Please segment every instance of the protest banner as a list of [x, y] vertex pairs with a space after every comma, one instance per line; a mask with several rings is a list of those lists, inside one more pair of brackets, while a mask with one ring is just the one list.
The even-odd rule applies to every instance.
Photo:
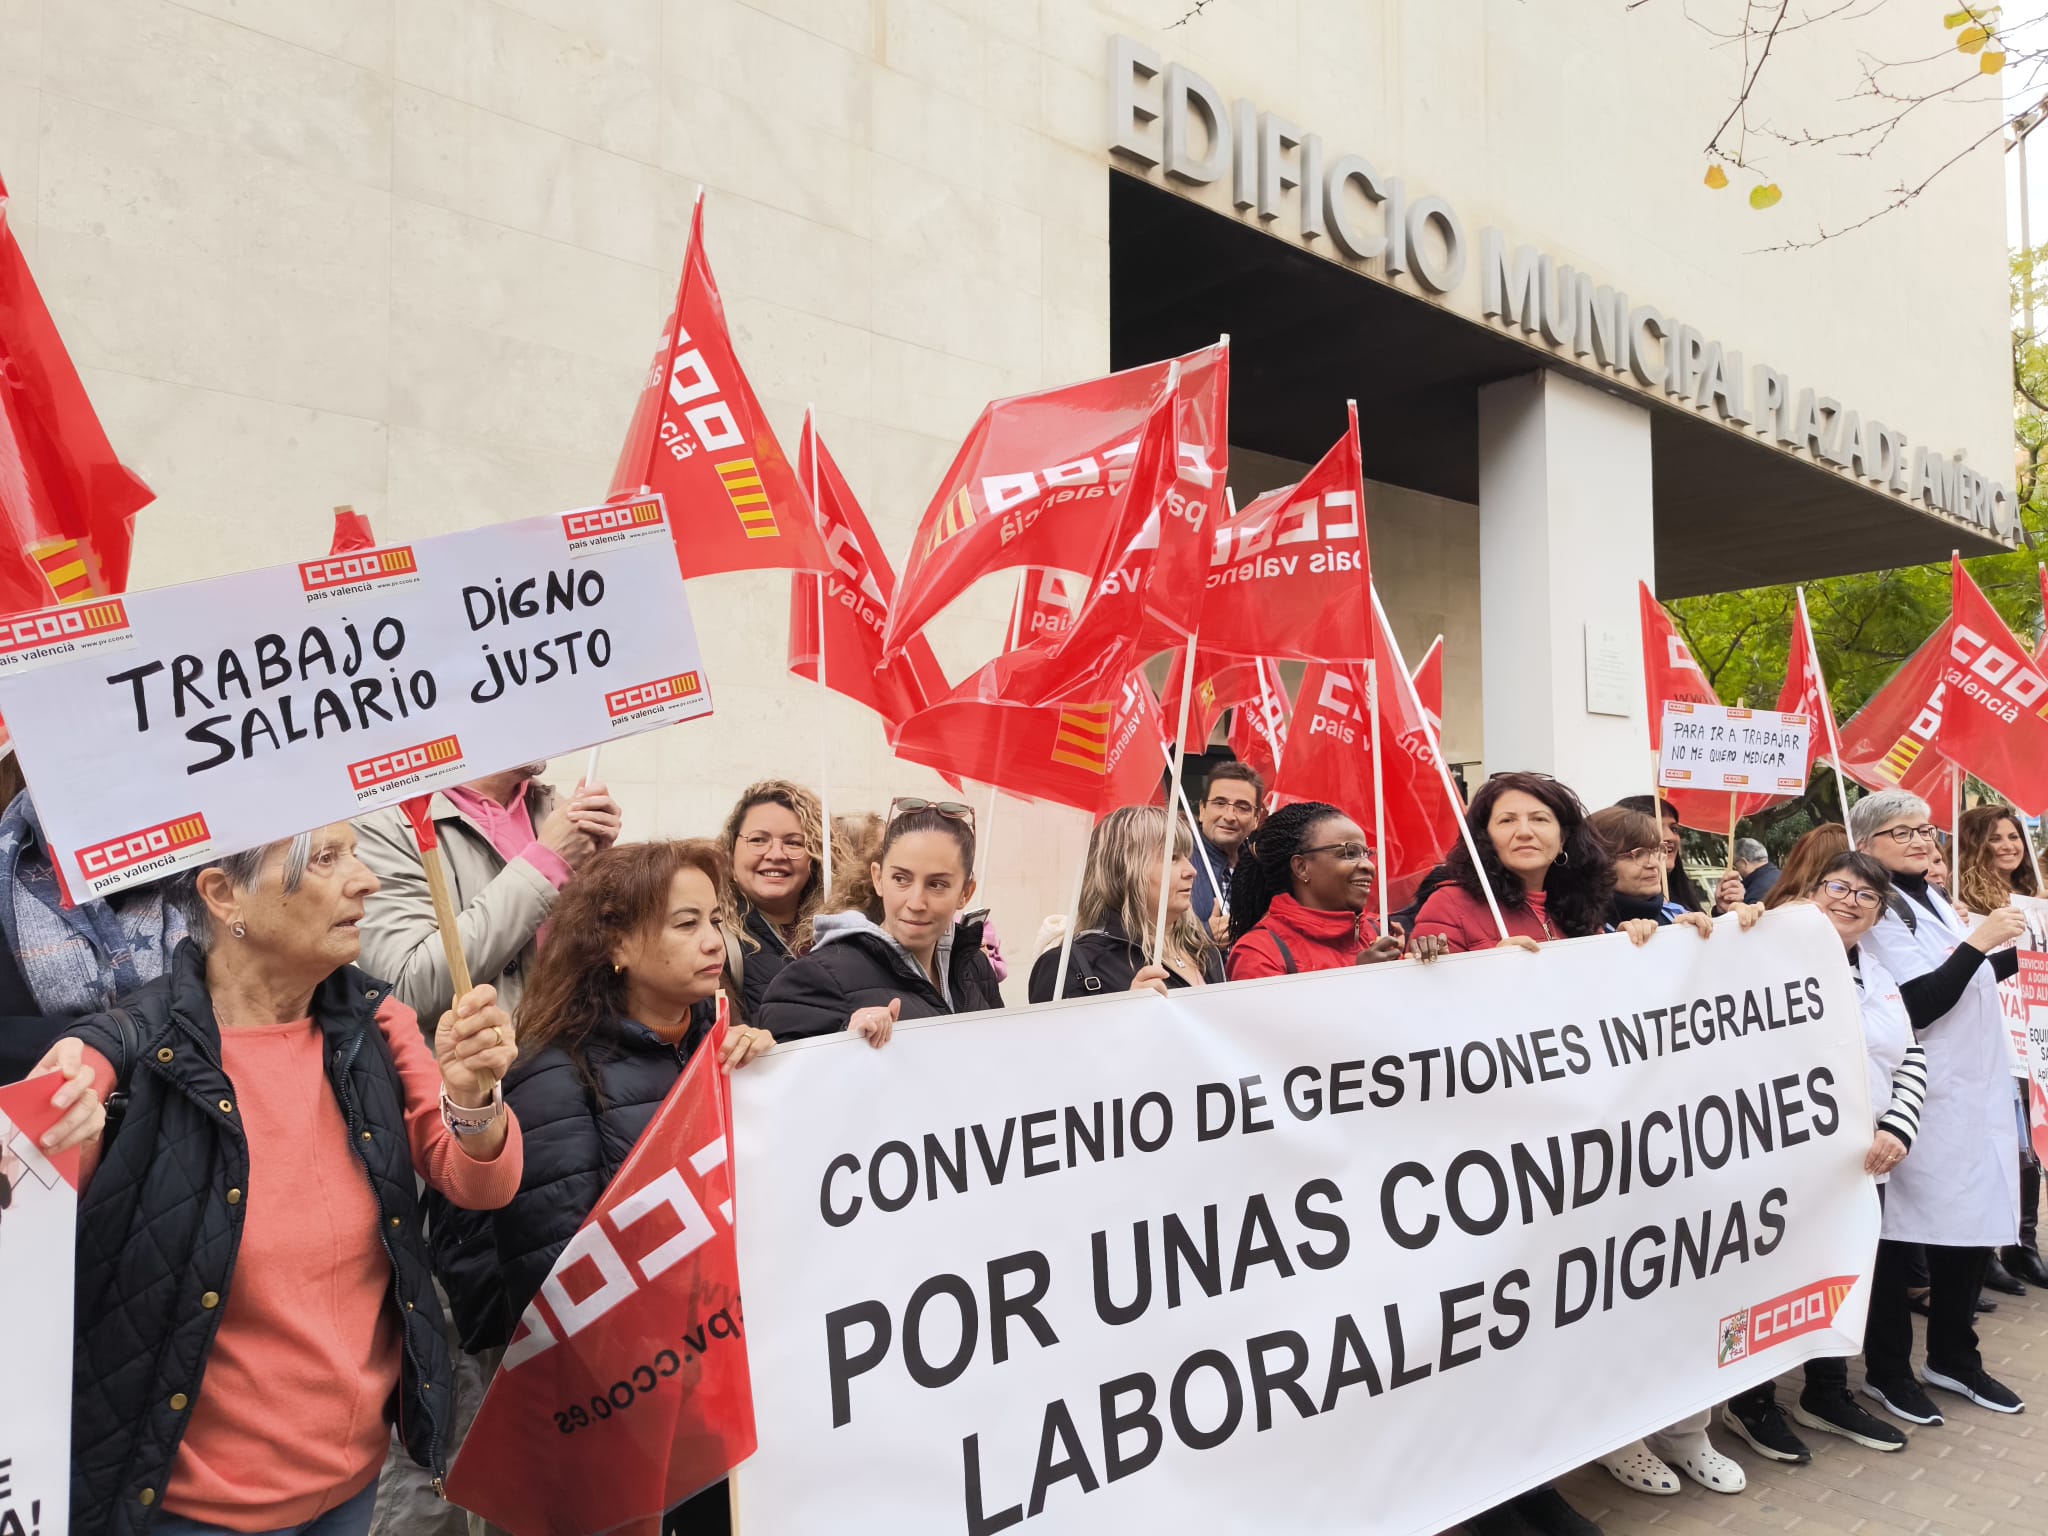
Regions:
[[1128, 995], [900, 1025], [885, 1051], [842, 1036], [787, 1043], [734, 1078], [737, 1239], [760, 1448], [736, 1474], [747, 1536], [985, 1534], [1034, 1522], [1082, 1536], [1144, 1529], [1432, 1532], [1801, 1363], [1859, 1347], [1878, 1228], [1875, 1188], [1862, 1170], [1873, 1129], [1858, 1003], [1839, 941], [1812, 909], [1790, 909], [1704, 940], [1673, 930], [1638, 949], [1616, 936], [1152, 996]]
[[2048, 1159], [2048, 954], [2022, 949], [2016, 981], [2021, 989], [2027, 1019], [2024, 1043], [2028, 1082], [2029, 1130], [2036, 1157]]
[[1805, 715], [1666, 699], [1663, 703], [1659, 759], [1659, 787], [1736, 793], [1754, 791], [1791, 795], [1803, 792], [1806, 784], [1812, 721]]
[[709, 713], [711, 702], [661, 499], [649, 498], [349, 553], [0, 620], [0, 700], [68, 893], [79, 900], [487, 773]]
[[61, 1079], [49, 1074], [0, 1088], [0, 1315], [10, 1320], [6, 1344], [0, 1347], [0, 1536], [54, 1536], [69, 1527], [69, 1450], [73, 1333], [73, 1273], [78, 1174], [77, 1151], [46, 1159], [36, 1141], [61, 1115], [49, 1102]]

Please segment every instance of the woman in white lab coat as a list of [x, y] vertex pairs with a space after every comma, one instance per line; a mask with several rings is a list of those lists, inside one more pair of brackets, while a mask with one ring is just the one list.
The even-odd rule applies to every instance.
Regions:
[[1996, 909], [1972, 931], [1926, 878], [1936, 839], [1927, 803], [1906, 791], [1888, 790], [1865, 797], [1850, 812], [1855, 845], [1885, 865], [1898, 894], [1862, 947], [1896, 979], [1927, 1063], [1928, 1093], [1912, 1155], [1890, 1177], [1865, 1339], [1866, 1394], [1909, 1423], [1940, 1424], [1944, 1416], [1913, 1376], [1906, 1245], [1925, 1245], [1930, 1285], [1924, 1383], [1993, 1411], [2016, 1414], [2025, 1406], [2015, 1393], [1984, 1371], [1974, 1328], [1974, 1308], [1991, 1251], [2017, 1241], [2018, 1183], [2008, 1049], [1996, 982], [2017, 969], [2017, 952], [1990, 955], [2024, 931], [2024, 918], [2010, 906]]

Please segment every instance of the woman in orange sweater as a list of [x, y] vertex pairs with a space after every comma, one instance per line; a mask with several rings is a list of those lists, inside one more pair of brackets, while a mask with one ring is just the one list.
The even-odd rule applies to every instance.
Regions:
[[79, 1213], [71, 1530], [74, 1536], [185, 1536], [222, 1531], [358, 1536], [368, 1529], [393, 1411], [409, 1453], [440, 1478], [451, 1430], [451, 1373], [424, 1240], [416, 1175], [460, 1206], [495, 1208], [517, 1192], [523, 1163], [519, 1131], [496, 1086], [516, 1057], [512, 1028], [489, 986], [473, 989], [439, 1020], [431, 1052], [411, 1011], [355, 966], [364, 901], [379, 882], [356, 855], [354, 829], [342, 823], [212, 863], [173, 881], [169, 894], [190, 928], [164, 977], [70, 1030], [41, 1065], [65, 1076], [54, 1100], [67, 1111], [44, 1145], [82, 1148], [85, 1183]]

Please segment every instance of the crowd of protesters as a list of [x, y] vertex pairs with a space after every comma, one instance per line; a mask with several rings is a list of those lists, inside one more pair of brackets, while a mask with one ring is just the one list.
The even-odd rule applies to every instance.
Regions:
[[[65, 909], [25, 789], [0, 819], [0, 1081], [36, 1068], [62, 1074], [53, 1144], [82, 1147], [87, 1177], [80, 1215], [73, 1530], [84, 1533], [314, 1532], [321, 1536], [483, 1529], [440, 1498], [440, 1481], [522, 1312], [713, 1026], [721, 990], [731, 1008], [718, 1066], [731, 1072], [785, 1040], [846, 1031], [884, 1049], [898, 1024], [1000, 1007], [1007, 962], [976, 896], [976, 815], [966, 802], [900, 797], [882, 814], [827, 821], [815, 793], [782, 779], [748, 786], [715, 839], [619, 844], [620, 807], [599, 784], [555, 793], [531, 764], [431, 797], [475, 986], [455, 996], [418, 850], [395, 810], [213, 861], [157, 887]], [[1382, 933], [1369, 835], [1343, 808], [1311, 802], [1270, 809], [1259, 774], [1233, 761], [1208, 774], [1194, 825], [1151, 805], [1112, 811], [1090, 836], [1077, 912], [1048, 921], [1022, 966], [1029, 1001], [1210, 985], [1619, 932], [1636, 944], [1699, 942], [1795, 901], [1815, 906], [1844, 945], [1861, 1001], [1874, 1119], [1866, 1164], [1884, 1201], [1865, 1348], [1865, 1408], [1852, 1397], [1846, 1359], [1811, 1361], [1790, 1413], [1802, 1427], [1889, 1452], [1944, 1416], [1934, 1392], [2003, 1414], [2024, 1405], [1984, 1369], [1973, 1323], [1984, 1289], [2048, 1285], [2034, 1233], [2039, 1187], [1995, 988], [2017, 968], [2016, 942], [2048, 943], [2011, 900], [2039, 894], [2021, 820], [2002, 805], [1972, 809], [1946, 862], [1924, 801], [1900, 790], [1866, 795], [1842, 825], [1817, 826], [1779, 863], [1746, 838], [1710, 896], [1685, 871], [1675, 812], [1643, 796], [1589, 813], [1569, 787], [1541, 773], [1496, 774], [1470, 797], [1468, 832]], [[1651, 1494], [1743, 1488], [1742, 1466], [1713, 1447], [1706, 1411], [1600, 1459], [1622, 1484]], [[1484, 1536], [1583, 1536], [1599, 1528], [1546, 1486], [1467, 1522]], [[1810, 1459], [1768, 1383], [1723, 1406], [1724, 1427], [1768, 1459]], [[725, 1529], [725, 1496], [714, 1489], [670, 1513], [669, 1531]], [[1929, 1318], [1923, 1366], [1911, 1363], [1913, 1309]]]

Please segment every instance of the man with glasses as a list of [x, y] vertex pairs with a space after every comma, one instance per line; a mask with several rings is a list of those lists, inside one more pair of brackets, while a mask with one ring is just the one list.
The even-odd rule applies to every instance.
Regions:
[[1231, 878], [1246, 839], [1263, 820], [1264, 786], [1259, 774], [1243, 762], [1229, 761], [1216, 766], [1207, 778], [1198, 815], [1207, 858], [1198, 858], [1192, 905], [1196, 917], [1205, 923], [1217, 944], [1228, 946]]

